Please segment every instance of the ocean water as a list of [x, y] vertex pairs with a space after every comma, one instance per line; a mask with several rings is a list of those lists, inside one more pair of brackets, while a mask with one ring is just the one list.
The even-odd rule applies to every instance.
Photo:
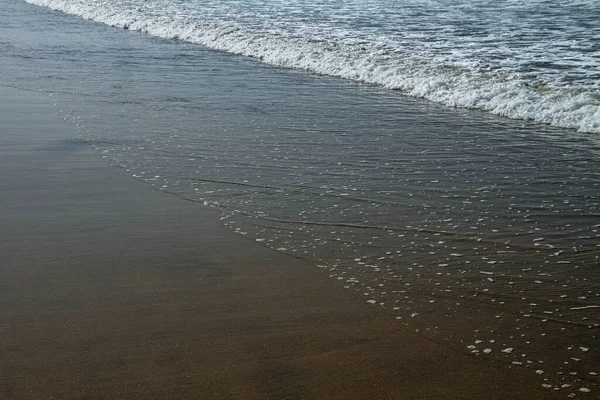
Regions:
[[27, 0], [32, 3], [73, 14], [114, 26], [145, 32], [160, 37], [177, 39], [236, 54], [246, 55], [272, 65], [294, 68], [378, 85], [410, 95], [452, 106], [481, 109], [498, 115], [547, 123], [556, 126], [573, 128], [583, 132], [600, 133], [600, 4], [594, 0], [503, 0], [492, 2], [481, 0], [405, 0], [401, 1], [381, 0], [317, 1], [310, 0], [230, 1], [196, 0]]
[[46, 93], [67, 122], [77, 127], [78, 139], [91, 145], [108, 162], [155, 189], [213, 209], [222, 222], [247, 239], [302, 259], [332, 279], [332, 283], [361, 297], [377, 312], [385, 312], [400, 328], [509, 368], [521, 368], [538, 384], [571, 398], [596, 393], [600, 366], [600, 351], [597, 347], [600, 322], [600, 144], [598, 136], [598, 6], [591, 2], [444, 2], [394, 2], [372, 1], [328, 2], [68, 1], [32, 1], [0, 2], [0, 85]]

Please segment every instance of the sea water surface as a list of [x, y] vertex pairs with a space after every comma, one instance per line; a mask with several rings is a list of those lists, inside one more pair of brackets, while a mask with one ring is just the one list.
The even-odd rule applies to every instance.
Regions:
[[547, 123], [557, 126], [575, 128], [584, 132], [600, 132], [600, 4], [594, 0], [499, 0], [492, 3], [485, 0], [367, 0], [328, 1], [316, 0], [239, 0], [235, 1], [189, 0], [26, 0], [32, 3], [45, 6], [111, 25], [204, 45], [211, 48], [253, 57], [269, 64], [300, 69], [379, 85], [411, 95], [453, 106], [482, 109], [495, 114]]
[[[94, 22], [22, 2], [0, 1], [0, 84], [45, 93], [68, 122], [78, 127], [78, 139], [94, 147], [108, 162], [160, 191], [213, 208], [224, 224], [250, 240], [303, 259], [380, 312], [385, 312], [403, 329], [510, 368], [521, 368], [541, 385], [569, 397], [594, 395], [600, 374], [600, 351], [597, 347], [600, 322], [600, 187], [597, 82], [598, 47], [597, 8], [594, 2], [454, 2], [415, 1], [409, 2], [357, 1], [340, 2], [56, 1], [34, 2], [86, 17]], [[457, 99], [486, 99], [501, 107], [478, 110], [449, 107], [432, 92]], [[502, 108], [533, 112], [509, 118], [492, 114]], [[433, 102], [403, 95], [426, 87]], [[336, 62], [341, 73], [327, 71]], [[556, 120], [532, 117], [546, 114]], [[578, 62], [563, 57], [576, 54]], [[367, 78], [388, 76], [389, 81]]]

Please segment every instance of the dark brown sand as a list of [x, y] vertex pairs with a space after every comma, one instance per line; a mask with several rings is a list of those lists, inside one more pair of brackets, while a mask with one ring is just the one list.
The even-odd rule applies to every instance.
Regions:
[[0, 399], [490, 399], [527, 399], [552, 398], [553, 393], [541, 388], [532, 371], [514, 370], [503, 364], [493, 364], [452, 350], [407, 332], [394, 320], [366, 304], [364, 299], [337, 287], [316, 268], [253, 243], [221, 227], [218, 217], [212, 211], [149, 188], [116, 168], [110, 167], [84, 143], [72, 140], [71, 128], [58, 119], [46, 96], [1, 87], [0, 98]]

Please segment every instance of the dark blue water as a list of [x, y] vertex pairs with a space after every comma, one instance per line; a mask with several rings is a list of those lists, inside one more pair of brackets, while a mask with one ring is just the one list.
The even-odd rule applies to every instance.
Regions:
[[156, 0], [29, 0], [27, 1], [111, 25], [148, 33], [160, 37], [187, 41], [227, 52], [249, 56], [268, 64], [304, 70], [378, 85], [451, 106], [481, 109], [493, 114], [547, 123], [557, 126], [574, 128], [582, 132], [600, 133], [600, 5], [594, 0], [567, 2], [560, 0], [502, 0], [491, 3], [483, 0], [401, 0], [352, 0], [340, 2], [304, 0], [234, 1], [192, 0], [186, 1]]

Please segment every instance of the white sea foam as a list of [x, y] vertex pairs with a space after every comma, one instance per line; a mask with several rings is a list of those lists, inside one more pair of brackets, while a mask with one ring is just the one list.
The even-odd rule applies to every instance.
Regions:
[[[368, 7], [351, 1], [344, 10], [332, 10], [326, 2], [309, 4], [300, 0], [284, 3], [274, 0], [267, 5], [239, 2], [234, 4], [129, 0], [25, 0], [30, 3], [76, 15], [113, 26], [135, 30], [159, 37], [177, 39], [236, 54], [253, 57], [267, 64], [298, 69], [378, 85], [413, 96], [452, 106], [485, 110], [493, 114], [539, 122], [586, 132], [600, 133], [600, 104], [597, 72], [600, 54], [597, 35], [582, 41], [578, 35], [584, 27], [566, 28], [567, 34], [553, 38], [546, 44], [536, 41], [535, 35], [529, 39], [515, 39], [515, 32], [505, 31], [499, 21], [496, 31], [486, 31], [479, 25], [463, 35], [455, 31], [461, 27], [440, 18], [425, 22], [431, 25], [413, 32], [409, 25], [405, 30], [391, 29], [398, 26], [404, 17], [409, 24], [411, 14], [403, 9], [396, 10], [399, 21], [388, 20], [383, 4], [375, 2]], [[477, 19], [460, 8], [455, 17], [464, 16], [467, 22], [477, 24]], [[454, 16], [445, 8], [438, 11], [448, 19]], [[519, 24], [509, 19], [507, 24], [518, 31]], [[506, 7], [517, 7], [517, 3], [508, 1]], [[491, 18], [478, 24], [495, 23]], [[473, 0], [474, 6], [481, 6], [478, 1]], [[589, 9], [591, 3], [583, 2]]]

